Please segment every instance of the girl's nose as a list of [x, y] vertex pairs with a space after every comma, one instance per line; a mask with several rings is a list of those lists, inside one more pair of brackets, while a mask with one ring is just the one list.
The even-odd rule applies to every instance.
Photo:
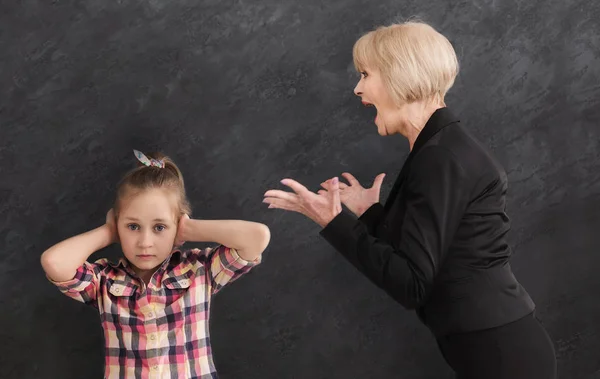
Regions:
[[153, 241], [151, 233], [142, 233], [139, 240], [138, 241], [139, 246], [145, 248], [150, 247], [153, 245]]

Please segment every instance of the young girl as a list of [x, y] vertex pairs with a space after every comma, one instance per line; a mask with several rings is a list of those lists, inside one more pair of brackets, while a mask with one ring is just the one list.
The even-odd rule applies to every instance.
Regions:
[[[209, 316], [211, 297], [225, 285], [234, 281], [261, 262], [261, 255], [270, 242], [270, 231], [266, 225], [242, 220], [194, 220], [189, 218], [190, 210], [180, 169], [168, 158], [160, 154], [146, 155], [134, 150], [139, 162], [138, 167], [127, 174], [118, 185], [114, 208], [109, 211], [104, 225], [56, 244], [42, 254], [41, 263], [48, 279], [66, 295], [98, 309], [104, 330], [105, 344], [105, 378], [218, 378], [212, 357], [209, 333]], [[113, 243], [120, 243], [125, 257], [115, 264], [104, 258], [91, 263], [85, 261], [92, 253]], [[216, 248], [183, 250], [178, 248], [184, 241], [197, 242], [215, 242], [219, 244]]]

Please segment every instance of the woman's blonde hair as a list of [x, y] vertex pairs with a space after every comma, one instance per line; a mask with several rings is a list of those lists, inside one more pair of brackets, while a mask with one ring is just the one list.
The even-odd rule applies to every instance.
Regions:
[[131, 170], [121, 179], [117, 186], [116, 197], [113, 209], [117, 218], [123, 202], [127, 198], [149, 189], [163, 189], [174, 195], [177, 203], [175, 211], [176, 221], [184, 214], [191, 215], [191, 206], [186, 194], [183, 177], [181, 172], [176, 164], [167, 156], [158, 152], [143, 153], [148, 159], [152, 159], [164, 162], [164, 167], [147, 166], [137, 160], [137, 168]]
[[353, 55], [354, 65], [357, 71], [361, 72], [375, 69], [380, 72], [382, 80], [396, 104], [411, 103], [415, 101], [438, 101], [443, 102], [446, 94], [453, 85], [459, 70], [459, 65], [455, 51], [448, 39], [437, 31], [432, 26], [420, 21], [409, 21], [402, 23], [379, 27], [367, 33], [358, 39], [353, 48]]

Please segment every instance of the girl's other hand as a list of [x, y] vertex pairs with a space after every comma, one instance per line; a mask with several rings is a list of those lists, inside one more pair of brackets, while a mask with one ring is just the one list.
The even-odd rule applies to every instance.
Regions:
[[186, 234], [188, 220], [190, 220], [189, 215], [185, 214], [180, 217], [180, 219], [178, 225], [178, 230], [175, 239], [174, 243], [176, 247], [180, 247], [182, 245], [188, 240], [187, 233]]
[[116, 222], [116, 218], [114, 212], [115, 211], [111, 208], [107, 213], [106, 218], [106, 224], [110, 231], [111, 235], [110, 243], [119, 243], [118, 228], [117, 230]]

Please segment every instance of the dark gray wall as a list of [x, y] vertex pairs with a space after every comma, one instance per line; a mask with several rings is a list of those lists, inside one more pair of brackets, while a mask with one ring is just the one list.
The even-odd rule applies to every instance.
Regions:
[[[555, 340], [561, 378], [589, 378], [600, 369], [600, 304], [599, 295], [600, 165], [599, 146], [600, 4], [595, 1], [413, 1], [200, 1], [33, 1], [3, 1], [0, 16], [0, 289], [0, 365], [3, 378], [100, 378], [102, 370], [102, 334], [96, 312], [62, 295], [45, 279], [38, 256], [53, 243], [101, 224], [112, 200], [115, 181], [135, 163], [131, 149], [161, 149], [182, 166], [196, 217], [249, 219], [269, 224], [273, 236], [262, 265], [215, 298], [211, 326], [216, 364], [223, 378], [451, 378], [427, 328], [361, 276], [318, 235], [319, 227], [301, 215], [266, 209], [261, 195], [288, 175], [315, 189], [321, 181], [349, 169], [366, 185], [380, 172], [388, 173], [381, 198], [385, 199], [409, 149], [402, 137], [379, 138], [370, 113], [351, 92], [358, 78], [352, 67], [351, 47], [360, 34], [375, 26], [418, 14], [446, 34], [459, 52], [462, 72], [447, 100], [464, 123], [494, 150], [510, 175], [509, 211], [513, 221], [514, 271], [538, 304], [538, 314]], [[117, 258], [119, 253], [114, 246], [91, 256]]]

